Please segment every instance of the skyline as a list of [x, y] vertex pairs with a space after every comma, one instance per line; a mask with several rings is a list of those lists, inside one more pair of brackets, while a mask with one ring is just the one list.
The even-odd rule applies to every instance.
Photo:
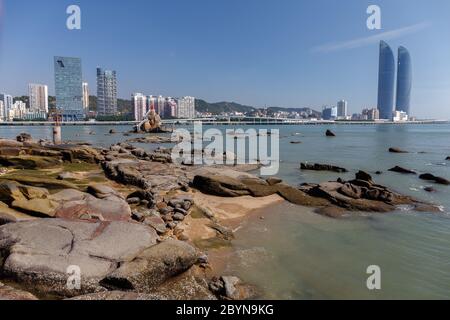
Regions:
[[[409, 7], [404, 0], [394, 3], [379, 1], [382, 11], [382, 31], [368, 31], [365, 25], [367, 15], [365, 11], [369, 2], [355, 1], [341, 5], [324, 1], [316, 3], [296, 3], [291, 1], [281, 4], [268, 1], [239, 3], [235, 1], [214, 4], [201, 1], [188, 5], [178, 1], [171, 1], [169, 5], [158, 2], [135, 1], [131, 4], [108, 3], [108, 15], [100, 10], [105, 1], [96, 2], [76, 1], [82, 10], [82, 31], [70, 31], [65, 28], [65, 9], [71, 1], [45, 1], [46, 14], [53, 19], [39, 20], [42, 10], [38, 4], [20, 0], [7, 0], [4, 4], [2, 43], [0, 49], [0, 72], [9, 76], [0, 78], [0, 90], [15, 96], [26, 94], [28, 83], [48, 83], [50, 96], [55, 94], [52, 76], [52, 57], [56, 55], [80, 57], [83, 61], [83, 80], [95, 88], [96, 66], [118, 71], [118, 97], [128, 100], [133, 92], [147, 92], [169, 96], [191, 95], [211, 102], [232, 101], [257, 107], [272, 106], [320, 109], [324, 105], [335, 105], [337, 100], [348, 100], [350, 114], [377, 105], [378, 42], [373, 44], [374, 38], [384, 36], [392, 47], [406, 46], [414, 58], [414, 79], [411, 103], [412, 114], [419, 117], [450, 118], [450, 73], [439, 72], [449, 66], [450, 45], [442, 41], [450, 28], [444, 12], [450, 5], [443, 1], [432, 9], [420, 2]], [[169, 25], [157, 14], [151, 15], [152, 19], [145, 19], [150, 12], [170, 12]], [[329, 46], [335, 44], [334, 49], [320, 51], [313, 48]], [[249, 20], [245, 14], [251, 9], [254, 16]], [[137, 23], [125, 24], [128, 18], [132, 19]], [[120, 10], [126, 4], [128, 11]]]

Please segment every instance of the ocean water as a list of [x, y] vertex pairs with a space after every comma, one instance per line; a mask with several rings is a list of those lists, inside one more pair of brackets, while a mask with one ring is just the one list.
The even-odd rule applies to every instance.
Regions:
[[[292, 185], [297, 185], [304, 182], [321, 182], [341, 178], [350, 179], [359, 169], [371, 173], [382, 171], [382, 175], [373, 175], [376, 182], [402, 193], [442, 206], [443, 213], [421, 213], [409, 211], [406, 207], [390, 214], [374, 214], [354, 215], [338, 220], [323, 217], [313, 213], [311, 209], [286, 203], [266, 209], [245, 220], [236, 232], [236, 239], [226, 267], [226, 272], [239, 275], [242, 279], [261, 288], [263, 298], [284, 299], [450, 299], [450, 186], [435, 185], [418, 179], [415, 175], [404, 175], [386, 171], [397, 165], [423, 173], [427, 172], [450, 179], [450, 161], [445, 160], [450, 154], [450, 124], [434, 125], [366, 125], [294, 126], [263, 127], [280, 130], [280, 156], [281, 160], [279, 176]], [[63, 128], [63, 139], [86, 141], [104, 147], [127, 138], [121, 134], [109, 135], [110, 127], [100, 126], [68, 127]], [[0, 127], [0, 137], [12, 138], [22, 132], [29, 132], [36, 138], [51, 138], [51, 127]], [[300, 163], [305, 161], [332, 164], [347, 168], [350, 172], [345, 174], [305, 171], [299, 169]], [[381, 290], [367, 290], [367, 266], [376, 265], [381, 268]], [[388, 147], [398, 147], [411, 152], [407, 154], [393, 154], [388, 152]], [[336, 138], [327, 138], [324, 134], [327, 128], [338, 134]], [[426, 186], [434, 186], [436, 193], [427, 193], [422, 189]], [[125, 132], [131, 129], [125, 126], [114, 128], [119, 132]], [[291, 144], [290, 141], [301, 141], [301, 144]], [[149, 149], [157, 146], [145, 145]], [[227, 126], [219, 129], [233, 129]]]

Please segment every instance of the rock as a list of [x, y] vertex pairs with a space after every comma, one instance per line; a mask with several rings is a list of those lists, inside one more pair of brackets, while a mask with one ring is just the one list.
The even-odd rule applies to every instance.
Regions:
[[0, 148], [8, 147], [19, 148], [23, 146], [23, 143], [15, 140], [4, 139], [0, 139]]
[[209, 285], [210, 290], [218, 296], [219, 298], [229, 300], [240, 300], [255, 299], [257, 296], [257, 292], [255, 288], [251, 286], [243, 284], [240, 279], [234, 276], [223, 276], [220, 278], [213, 278]]
[[301, 170], [305, 170], [322, 171], [331, 171], [333, 172], [344, 173], [349, 171], [344, 168], [343, 168], [331, 165], [323, 164], [315, 164], [301, 163]]
[[214, 195], [226, 197], [237, 197], [251, 194], [247, 186], [238, 180], [232, 177], [221, 175], [215, 174], [217, 175], [199, 175], [195, 176], [193, 182], [193, 186], [204, 193]]
[[435, 176], [431, 174], [427, 173], [419, 176], [419, 178], [423, 180], [432, 181], [438, 184], [449, 185], [450, 185], [450, 181], [444, 178]]
[[410, 152], [397, 148], [389, 148], [389, 152], [392, 153], [408, 153]]
[[39, 299], [32, 294], [28, 292], [21, 290], [8, 286], [5, 285], [0, 282], [0, 301], [13, 301], [17, 300], [18, 301], [33, 300], [37, 300]]
[[326, 132], [326, 136], [329, 137], [335, 137], [336, 136], [331, 130], [327, 130]]
[[58, 203], [50, 199], [44, 198], [39, 199], [35, 198], [37, 199], [33, 199], [27, 200], [29, 199], [15, 200], [11, 206], [15, 209], [20, 210], [34, 216], [41, 217], [55, 217], [55, 212], [58, 207]]
[[314, 211], [317, 213], [321, 215], [326, 216], [332, 218], [339, 218], [346, 214], [347, 212], [345, 209], [334, 206], [329, 206], [321, 208], [320, 208]]
[[111, 187], [106, 185], [100, 184], [93, 184], [88, 186], [87, 192], [92, 195], [100, 199], [103, 199], [112, 197], [116, 197], [120, 199], [124, 199], [124, 198], [121, 194]]
[[[37, 290], [46, 293], [53, 293], [68, 296], [72, 296], [102, 290], [99, 281], [117, 268], [119, 264], [131, 261], [144, 250], [156, 244], [157, 235], [153, 229], [143, 225], [125, 222], [93, 222], [71, 221], [60, 219], [40, 219], [36, 220], [5, 225], [0, 228], [0, 249], [1, 259], [4, 263], [0, 270], [4, 276], [13, 278], [19, 283], [31, 286]], [[82, 273], [82, 285], [81, 290], [70, 290], [67, 286], [67, 271], [69, 266], [78, 266]]]
[[371, 183], [373, 183], [373, 180], [371, 175], [366, 172], [360, 170], [360, 171], [357, 172], [355, 176], [357, 180], [360, 180], [365, 181]]
[[380, 175], [384, 172], [380, 171], [376, 171], [375, 173], [376, 175]]
[[299, 141], [292, 141], [289, 143], [294, 144], [300, 144], [303, 142]]
[[9, 223], [13, 223], [22, 221], [26, 221], [35, 219], [35, 218], [26, 214], [20, 212], [8, 207], [9, 206], [2, 202], [0, 202], [0, 225], [3, 225]]
[[176, 213], [173, 215], [173, 219], [176, 221], [183, 221], [185, 219], [185, 215], [181, 213]]
[[24, 200], [28, 200], [47, 197], [49, 194], [48, 190], [41, 188], [23, 185], [15, 181], [9, 181], [5, 180], [0, 182], [0, 200], [9, 205], [10, 205], [15, 201]]
[[19, 134], [16, 138], [16, 140], [19, 142], [31, 142], [32, 140], [32, 136], [30, 134], [26, 133], [23, 133]]
[[112, 130], [109, 130], [109, 134], [115, 134], [118, 132], [114, 129], [110, 129]]
[[132, 198], [128, 198], [127, 201], [128, 204], [139, 204], [141, 201], [139, 197], [134, 197]]
[[43, 188], [50, 190], [73, 189], [78, 188], [73, 184], [67, 181], [62, 181], [50, 178], [45, 178], [45, 176], [39, 177], [30, 176], [17, 174], [13, 174], [6, 177], [6, 178], [22, 184], [24, 185]]
[[446, 159], [446, 160], [450, 160], [450, 156], [449, 155]]
[[274, 186], [275, 185], [283, 182], [283, 180], [279, 178], [275, 177], [269, 177], [271, 178], [267, 178], [266, 181], [270, 186]]
[[21, 155], [17, 156], [0, 156], [0, 165], [7, 167], [13, 167], [19, 169], [44, 169], [53, 168], [60, 165], [61, 163], [60, 159], [51, 157], [45, 157], [26, 155]]
[[75, 180], [76, 178], [74, 174], [70, 172], [63, 172], [59, 174], [58, 173], [57, 179], [60, 180]]
[[236, 286], [241, 282], [240, 279], [234, 276], [222, 276], [221, 278], [224, 284], [225, 293], [226, 297], [227, 297], [231, 299], [237, 299], [240, 297], [236, 294], [237, 292]]
[[198, 255], [195, 249], [187, 243], [175, 240], [167, 240], [155, 246], [148, 248], [131, 261], [123, 263], [119, 268], [106, 277], [101, 283], [108, 288], [117, 289], [133, 290], [139, 292], [151, 292], [158, 286], [168, 279], [185, 271], [195, 264], [198, 259]]
[[213, 222], [207, 225], [207, 226], [213, 229], [217, 232], [219, 236], [226, 240], [230, 240], [234, 239], [234, 234], [232, 230], [230, 228], [226, 227], [223, 226], [215, 222]]
[[437, 191], [432, 187], [426, 187], [423, 189], [427, 192], [431, 192], [429, 193], [434, 192]]
[[167, 230], [165, 221], [159, 217], [155, 215], [152, 215], [145, 218], [144, 219], [143, 223], [153, 228], [157, 231], [158, 234], [164, 234]]
[[406, 169], [402, 167], [398, 166], [395, 166], [395, 167], [388, 170], [388, 171], [400, 173], [405, 174], [416, 174], [416, 172], [412, 170]]

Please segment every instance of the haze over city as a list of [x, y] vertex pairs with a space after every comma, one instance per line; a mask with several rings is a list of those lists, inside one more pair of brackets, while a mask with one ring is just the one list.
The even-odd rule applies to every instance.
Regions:
[[[27, 83], [46, 83], [49, 87], [49, 94], [54, 95], [53, 56], [58, 55], [80, 57], [83, 61], [83, 80], [95, 85], [97, 65], [116, 70], [118, 77], [118, 96], [127, 99], [135, 92], [176, 96], [191, 95], [209, 101], [234, 101], [252, 106], [309, 107], [319, 110], [324, 105], [335, 105], [339, 99], [347, 99], [350, 112], [358, 112], [363, 108], [376, 107], [377, 101], [379, 40], [386, 40], [394, 48], [405, 45], [411, 54], [413, 63], [412, 114], [424, 118], [450, 118], [450, 74], [441, 71], [449, 69], [450, 45], [447, 41], [450, 25], [446, 15], [450, 8], [448, 1], [436, 1], [432, 8], [425, 2], [410, 4], [406, 1], [376, 1], [382, 11], [382, 30], [368, 30], [366, 25], [368, 1], [347, 1], [343, 3], [324, 1], [307, 2], [291, 1], [241, 1], [213, 2], [204, 0], [192, 2], [180, 1], [132, 1], [124, 11], [122, 2], [106, 1], [43, 1], [5, 0], [1, 17], [0, 72], [0, 89], [13, 95], [27, 95]], [[66, 7], [74, 2], [82, 9], [82, 30], [68, 30], [66, 26]]]

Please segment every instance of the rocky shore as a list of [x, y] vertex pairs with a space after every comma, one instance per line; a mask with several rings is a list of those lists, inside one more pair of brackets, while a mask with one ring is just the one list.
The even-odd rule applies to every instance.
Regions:
[[[172, 163], [169, 149], [159, 148], [150, 152], [132, 145], [143, 141], [134, 140], [113, 145], [108, 149], [95, 148], [82, 143], [57, 145], [44, 141], [35, 141], [28, 135], [22, 134], [15, 140], [0, 139], [0, 299], [45, 299], [49, 298], [87, 300], [220, 299], [246, 299], [258, 297], [258, 290], [232, 275], [218, 274], [208, 258], [208, 247], [233, 240], [233, 230], [227, 226], [227, 221], [241, 218], [253, 210], [281, 201], [314, 208], [318, 214], [336, 218], [352, 212], [391, 212], [401, 205], [408, 205], [415, 211], [437, 212], [437, 207], [398, 193], [376, 183], [368, 173], [359, 171], [353, 180], [341, 180], [293, 187], [274, 177], [265, 180], [248, 172], [256, 166], [186, 166]], [[328, 165], [312, 165], [304, 163], [300, 166], [304, 170], [327, 170], [342, 174], [346, 169]], [[72, 286], [73, 275], [70, 270], [80, 270], [81, 287]], [[444, 183], [439, 177], [421, 175], [421, 179]], [[153, 136], [144, 141], [164, 141]]]

